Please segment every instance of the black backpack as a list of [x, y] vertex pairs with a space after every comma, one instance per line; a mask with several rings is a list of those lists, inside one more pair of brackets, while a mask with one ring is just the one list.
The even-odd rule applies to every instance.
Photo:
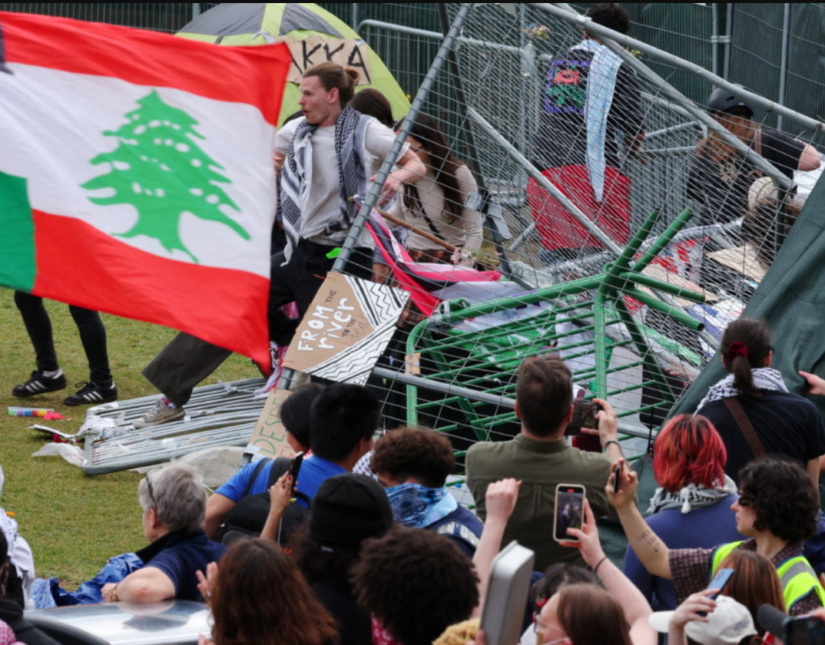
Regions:
[[[291, 459], [282, 457], [274, 460], [265, 492], [254, 495], [249, 495], [250, 490], [264, 466], [273, 460], [265, 458], [259, 462], [253, 472], [241, 498], [228, 514], [218, 531], [218, 540], [227, 546], [241, 537], [258, 537], [263, 529], [270, 510], [270, 500], [269, 489], [291, 466]], [[286, 509], [281, 520], [277, 540], [281, 544], [285, 544], [293, 533], [309, 519], [310, 509], [293, 501]], [[310, 504], [310, 499], [305, 495], [296, 491], [294, 496]]]

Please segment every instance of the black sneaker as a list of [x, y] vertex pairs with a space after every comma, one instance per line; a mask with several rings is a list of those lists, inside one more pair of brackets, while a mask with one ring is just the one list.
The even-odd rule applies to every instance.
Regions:
[[12, 395], [19, 398], [24, 398], [36, 395], [57, 391], [66, 388], [67, 384], [65, 376], [62, 373], [55, 377], [46, 377], [41, 370], [32, 371], [31, 377], [28, 381], [13, 388]]
[[118, 396], [117, 390], [114, 384], [108, 386], [104, 386], [91, 382], [76, 383], [76, 387], [83, 386], [77, 393], [69, 396], [64, 400], [64, 405], [73, 406], [89, 404], [97, 404], [111, 402], [117, 400]]

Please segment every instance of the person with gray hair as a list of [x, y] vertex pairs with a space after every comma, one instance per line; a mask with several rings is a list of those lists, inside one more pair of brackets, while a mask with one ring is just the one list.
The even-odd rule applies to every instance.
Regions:
[[218, 561], [225, 551], [225, 547], [208, 539], [202, 527], [206, 508], [206, 492], [193, 471], [186, 466], [175, 464], [149, 473], [139, 484], [139, 501], [142, 509], [144, 534], [150, 544], [135, 554], [144, 562], [144, 566], [119, 582], [104, 585], [101, 592], [104, 602], [126, 601], [136, 603], [156, 602], [169, 599], [204, 600], [197, 587], [196, 571], [205, 569], [209, 563]]

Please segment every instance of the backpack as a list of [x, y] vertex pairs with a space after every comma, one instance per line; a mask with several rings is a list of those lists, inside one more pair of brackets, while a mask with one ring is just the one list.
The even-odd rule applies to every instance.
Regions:
[[[266, 490], [256, 495], [248, 495], [260, 472], [272, 459], [264, 459], [259, 462], [253, 472], [241, 498], [227, 515], [224, 522], [219, 528], [217, 538], [225, 546], [242, 537], [258, 537], [263, 529], [270, 510], [270, 501], [269, 488], [291, 467], [291, 459], [282, 457], [275, 459], [271, 468]], [[309, 519], [310, 509], [293, 501], [286, 509], [282, 517], [277, 542], [284, 545], [291, 535]], [[294, 496], [311, 505], [311, 500], [305, 495], [296, 491]]]

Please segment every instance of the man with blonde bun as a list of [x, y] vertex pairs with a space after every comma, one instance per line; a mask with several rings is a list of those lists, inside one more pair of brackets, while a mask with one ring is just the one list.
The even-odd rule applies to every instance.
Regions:
[[[288, 346], [300, 321], [286, 318], [279, 307], [294, 301], [302, 318], [328, 273], [332, 269], [338, 249], [346, 238], [357, 214], [356, 205], [349, 200], [355, 195], [366, 196], [368, 182], [389, 153], [396, 134], [372, 117], [361, 114], [349, 107], [358, 79], [358, 71], [329, 62], [314, 66], [305, 72], [300, 84], [302, 118], [292, 120], [280, 129], [275, 138], [275, 162], [280, 169], [278, 210], [287, 240], [286, 249], [272, 256], [269, 308], [269, 338], [280, 347]], [[182, 333], [156, 357], [143, 373], [164, 395], [156, 406], [135, 423], [136, 429], [184, 418], [183, 407], [188, 401], [196, 384], [211, 374], [232, 353]], [[406, 144], [396, 166], [384, 184], [379, 205], [391, 200], [403, 183], [414, 183], [425, 175], [426, 168]], [[358, 241], [346, 269], [347, 273], [368, 280], [372, 278], [373, 244], [366, 231]]]

